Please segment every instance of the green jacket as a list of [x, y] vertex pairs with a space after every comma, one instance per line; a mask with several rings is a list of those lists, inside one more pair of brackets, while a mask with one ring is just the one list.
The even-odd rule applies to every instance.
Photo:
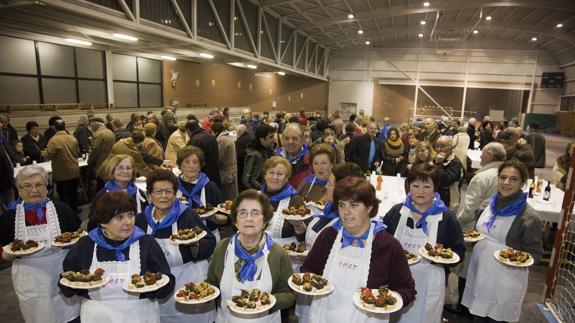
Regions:
[[[276, 297], [276, 303], [270, 311], [271, 312], [288, 308], [294, 304], [295, 299], [295, 295], [288, 285], [288, 280], [293, 273], [293, 270], [290, 258], [280, 244], [274, 243], [267, 258], [271, 273], [273, 284], [271, 293]], [[230, 237], [220, 241], [217, 245], [211, 260], [208, 271], [207, 282], [219, 288], [222, 277], [224, 267], [226, 250], [230, 242]]]

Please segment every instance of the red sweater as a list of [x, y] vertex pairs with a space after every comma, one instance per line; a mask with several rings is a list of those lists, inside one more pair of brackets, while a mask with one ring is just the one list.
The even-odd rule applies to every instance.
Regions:
[[[372, 248], [371, 260], [367, 283], [367, 288], [376, 289], [383, 285], [388, 285], [390, 289], [397, 292], [402, 296], [404, 307], [413, 301], [416, 294], [415, 283], [411, 275], [410, 269], [401, 244], [395, 238], [385, 231], [381, 231], [375, 235]], [[301, 267], [301, 272], [311, 272], [320, 275], [322, 275], [326, 263], [331, 249], [337, 235], [337, 231], [331, 227], [323, 230], [317, 238], [313, 246]], [[337, 282], [332, 282], [335, 286], [337, 289]]]

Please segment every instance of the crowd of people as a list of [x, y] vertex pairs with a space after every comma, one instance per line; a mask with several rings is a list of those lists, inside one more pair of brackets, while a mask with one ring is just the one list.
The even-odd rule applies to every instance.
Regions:
[[[512, 268], [495, 261], [493, 251], [506, 247], [529, 252], [537, 263], [542, 255], [543, 226], [523, 189], [537, 168], [545, 167], [545, 139], [532, 122], [524, 133], [516, 120], [498, 122], [441, 118], [416, 120], [411, 124], [394, 124], [386, 117], [381, 125], [362, 111], [344, 120], [336, 113], [327, 117], [280, 113], [273, 115], [245, 110], [238, 123], [231, 118], [228, 109], [214, 109], [202, 120], [191, 114], [181, 121], [177, 114], [179, 102], [173, 98], [161, 113], [133, 114], [127, 125], [109, 113], [105, 119], [91, 115], [81, 117], [74, 132], [68, 130], [63, 120], [55, 115], [42, 135], [39, 123], [28, 121], [25, 135], [20, 138], [5, 116], [0, 116], [0, 165], [5, 176], [0, 187], [0, 202], [6, 205], [0, 218], [0, 244], [5, 246], [17, 239], [45, 242], [43, 250], [22, 258], [3, 252], [1, 257], [12, 262], [12, 281], [25, 322], [286, 322], [295, 314], [300, 322], [441, 322], [447, 273], [458, 275], [459, 302], [448, 309], [462, 315], [472, 315], [475, 322], [518, 322], [528, 283], [528, 268]], [[390, 315], [369, 314], [354, 305], [350, 298], [361, 286], [375, 289], [385, 285], [400, 295], [404, 309]], [[235, 294], [256, 288], [274, 295], [276, 303], [269, 311], [243, 318], [225, 305]], [[289, 276], [298, 271], [321, 275], [334, 285], [332, 294], [316, 298], [295, 293], [288, 285]], [[174, 291], [189, 283], [205, 281], [221, 290], [218, 302], [184, 306], [174, 301]], [[405, 187], [384, 187], [383, 190], [406, 190], [405, 201], [381, 211], [374, 184], [369, 179], [371, 174], [405, 177]], [[59, 283], [61, 272], [86, 270], [105, 269], [111, 280], [103, 288], [88, 290], [70, 288]], [[70, 248], [58, 248], [50, 244], [58, 234], [80, 229], [78, 190], [81, 182], [89, 197], [87, 235]], [[462, 259], [458, 264], [445, 265], [425, 260], [409, 266], [404, 250], [415, 253], [426, 244], [448, 247]], [[122, 291], [123, 282], [132, 275], [151, 271], [169, 276], [169, 283], [155, 291], [133, 295]], [[554, 184], [564, 190], [572, 157], [571, 143], [554, 167]], [[207, 233], [200, 241], [185, 245], [169, 244], [169, 238], [180, 230], [198, 227]], [[282, 214], [285, 209], [303, 207], [308, 202], [322, 202], [324, 208], [310, 206], [314, 217], [304, 221], [286, 219]], [[202, 220], [193, 209], [217, 205], [232, 200], [231, 214], [218, 213]], [[303, 241], [310, 253], [305, 257], [288, 255], [282, 246]], [[475, 244], [464, 242], [463, 230], [477, 230], [487, 237]], [[481, 168], [474, 170], [467, 157], [468, 149], [481, 149]], [[37, 163], [51, 161], [51, 181], [48, 172]], [[136, 186], [136, 178], [145, 176], [145, 190]], [[78, 160], [87, 154], [87, 167], [80, 169]]]

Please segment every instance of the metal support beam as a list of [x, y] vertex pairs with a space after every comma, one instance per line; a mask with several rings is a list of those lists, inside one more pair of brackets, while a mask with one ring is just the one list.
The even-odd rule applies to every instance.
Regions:
[[529, 97], [528, 98], [527, 113], [532, 113], [533, 111], [532, 103], [536, 85], [536, 81], [535, 80], [537, 67], [538, 63], [539, 51], [538, 49], [535, 59], [533, 63], [532, 76], [531, 80]]
[[194, 40], [196, 37], [197, 39], [197, 34], [198, 18], [197, 1], [199, 0], [192, 0], [191, 5], [191, 20], [192, 25], [191, 27]]
[[[260, 56], [259, 47], [259, 43], [256, 47], [251, 31], [243, 10], [240, 0], [236, 0], [236, 6], [238, 13], [246, 31], [250, 45], [252, 48], [254, 52], [255, 57], [259, 57]], [[258, 25], [260, 25], [259, 16], [258, 18]], [[258, 34], [260, 30], [260, 28], [259, 27], [258, 30]], [[258, 36], [258, 38], [262, 38], [260, 37]]]
[[232, 47], [229, 38], [225, 29], [220, 19], [219, 15], [215, 6], [213, 0], [208, 0], [209, 4], [211, 8], [216, 21], [216, 23], [221, 33], [228, 48], [231, 49]]
[[257, 56], [260, 57], [261, 55], [261, 51], [262, 33], [263, 29], [262, 20], [263, 14], [264, 12], [262, 7], [258, 5], [257, 10], [257, 19], [258, 17], [257, 26]]
[[263, 23], [264, 26], [266, 30], [266, 34], [268, 39], [269, 45], [272, 50], [276, 62], [280, 59], [276, 50], [276, 45], [275, 45], [271, 34], [269, 28], [265, 14], [262, 13]]
[[176, 0], [170, 0], [173, 7], [180, 21], [184, 27], [185, 30], [189, 37], [193, 38], [194, 36], [179, 6], [179, 5]]
[[133, 9], [135, 17], [137, 23], [140, 23], [140, 0], [133, 0]]
[[230, 30], [229, 31], [231, 48], [235, 50], [235, 18], [236, 20], [235, 13], [235, 1], [231, 0], [229, 4], [230, 5], [230, 9], [229, 26]]
[[118, 0], [118, 2], [120, 5], [124, 13], [130, 20], [135, 22], [136, 20], [125, 0]]

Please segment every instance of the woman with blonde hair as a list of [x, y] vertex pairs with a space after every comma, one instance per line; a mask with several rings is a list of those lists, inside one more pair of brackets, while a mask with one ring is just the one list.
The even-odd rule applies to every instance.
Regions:
[[413, 166], [422, 163], [427, 163], [431, 165], [433, 165], [433, 161], [436, 155], [436, 153], [433, 147], [430, 142], [426, 141], [422, 141], [417, 144], [417, 145], [415, 149], [416, 154], [414, 163], [410, 166]]

